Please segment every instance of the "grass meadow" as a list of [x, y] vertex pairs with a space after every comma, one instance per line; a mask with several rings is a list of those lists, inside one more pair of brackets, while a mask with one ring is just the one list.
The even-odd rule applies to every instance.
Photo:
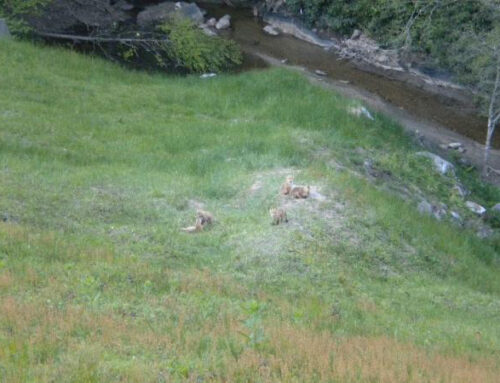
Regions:
[[[475, 219], [452, 189], [458, 179], [433, 172], [429, 162], [414, 154], [421, 150], [392, 120], [377, 114], [374, 122], [347, 113], [356, 102], [315, 86], [295, 72], [275, 69], [205, 79], [134, 72], [105, 61], [66, 50], [13, 41], [0, 41], [0, 383], [33, 382], [500, 382], [500, 241], [497, 235], [482, 240], [475, 234]], [[457, 177], [472, 192], [468, 198], [490, 207], [500, 200], [500, 190], [480, 183], [475, 173], [457, 167]], [[472, 223], [465, 227], [418, 214], [416, 207], [420, 197], [446, 204]], [[280, 186], [287, 174], [316, 190], [315, 197], [297, 202], [279, 195]], [[192, 224], [198, 207], [211, 211], [217, 220], [213, 226], [193, 236], [179, 230]], [[291, 222], [273, 227], [267, 210], [284, 205]], [[375, 175], [366, 174], [365, 161], [372, 162]]]

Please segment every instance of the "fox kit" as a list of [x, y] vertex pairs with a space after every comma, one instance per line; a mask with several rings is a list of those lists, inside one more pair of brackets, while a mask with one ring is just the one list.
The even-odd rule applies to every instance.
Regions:
[[291, 191], [293, 186], [293, 176], [287, 176], [285, 182], [282, 184], [281, 189], [281, 193], [282, 195], [286, 195], [290, 194]]
[[214, 219], [212, 214], [206, 211], [200, 210], [198, 210], [196, 214], [196, 221], [195, 226], [191, 226], [184, 228], [180, 229], [185, 232], [192, 233], [201, 232], [205, 227], [206, 226], [213, 223]]
[[300, 198], [308, 198], [310, 194], [310, 186], [305, 187], [303, 186], [296, 186], [294, 187], [293, 187], [290, 193], [292, 197], [299, 199]]
[[272, 218], [272, 224], [277, 225], [284, 222], [288, 222], [287, 215], [285, 210], [281, 208], [273, 208], [269, 210], [269, 212]]
[[201, 220], [200, 221], [202, 226], [205, 226], [209, 224], [212, 224], [214, 220], [213, 215], [209, 212], [202, 210], [198, 210], [197, 213], [197, 219]]
[[203, 226], [201, 222], [201, 219], [198, 218], [196, 221], [195, 226], [191, 226], [183, 228], [181, 230], [188, 233], [193, 233], [200, 232], [203, 230]]

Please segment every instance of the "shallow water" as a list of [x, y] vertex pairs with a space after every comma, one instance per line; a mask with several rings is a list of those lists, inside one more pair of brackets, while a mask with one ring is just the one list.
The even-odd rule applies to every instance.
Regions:
[[[430, 93], [413, 85], [397, 80], [393, 80], [381, 75], [362, 70], [351, 62], [342, 59], [334, 53], [287, 35], [270, 36], [261, 31], [264, 24], [253, 16], [250, 9], [236, 9], [228, 7], [202, 5], [208, 12], [208, 16], [220, 17], [226, 13], [232, 15], [232, 27], [230, 31], [224, 33], [239, 43], [245, 52], [245, 60], [244, 69], [258, 68], [265, 65], [251, 54], [260, 53], [279, 59], [288, 59], [287, 64], [305, 67], [312, 71], [319, 70], [326, 72], [328, 77], [335, 80], [346, 81], [351, 85], [377, 95], [384, 100], [406, 111], [419, 119], [428, 121], [456, 132], [483, 143], [486, 129], [486, 119], [478, 116], [475, 112], [472, 100], [465, 102]], [[494, 139], [494, 146], [500, 149], [500, 134]]]

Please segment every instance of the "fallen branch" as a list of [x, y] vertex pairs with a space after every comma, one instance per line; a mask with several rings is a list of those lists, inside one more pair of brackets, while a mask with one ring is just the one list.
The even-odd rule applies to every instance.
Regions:
[[61, 39], [71, 40], [76, 41], [86, 41], [98, 43], [103, 42], [128, 43], [160, 43], [168, 41], [168, 39], [138, 38], [129, 38], [107, 37], [100, 37], [86, 36], [65, 34], [42, 32], [37, 31], [36, 34], [42, 37]]

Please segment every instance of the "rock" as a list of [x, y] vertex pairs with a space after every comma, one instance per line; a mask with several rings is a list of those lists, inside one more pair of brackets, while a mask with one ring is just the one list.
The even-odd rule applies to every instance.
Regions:
[[35, 15], [25, 17], [29, 26], [36, 30], [47, 31], [52, 31], [73, 33], [77, 30], [91, 30], [95, 28], [99, 28], [104, 30], [112, 28], [121, 23], [131, 19], [130, 15], [119, 7], [111, 5], [109, 0], [80, 0], [76, 1], [60, 0], [52, 0]]
[[217, 22], [216, 18], [210, 18], [206, 23], [207, 26], [210, 27], [215, 27], [217, 23]]
[[196, 24], [202, 24], [204, 19], [203, 14], [199, 7], [194, 3], [179, 2], [175, 3], [171, 2], [165, 2], [159, 4], [146, 7], [144, 10], [137, 15], [137, 24], [143, 27], [152, 26], [166, 21], [174, 17], [179, 17], [186, 18], [192, 21]]
[[276, 36], [280, 34], [279, 33], [276, 29], [269, 25], [266, 25], [263, 29], [263, 31], [267, 34], [272, 36]]
[[212, 37], [217, 35], [217, 33], [211, 28], [205, 24], [203, 24], [199, 26], [201, 30], [202, 30], [205, 35]]
[[500, 213], [500, 203], [497, 203], [496, 205], [491, 208], [491, 210], [495, 211], [499, 213]]
[[456, 211], [451, 211], [450, 215], [451, 215], [453, 221], [459, 224], [463, 223], [462, 222], [462, 219], [459, 213], [455, 212]]
[[373, 116], [371, 114], [366, 108], [362, 106], [357, 106], [359, 107], [352, 107], [349, 109], [349, 113], [359, 117], [363, 116], [371, 120], [375, 120]]
[[441, 203], [440, 202], [437, 206], [433, 206], [433, 215], [437, 220], [441, 220], [446, 217], [447, 213], [447, 207], [445, 204]]
[[359, 29], [355, 29], [351, 37], [352, 40], [356, 40], [360, 38], [358, 37], [361, 37], [362, 33]]
[[428, 152], [419, 152], [415, 155], [428, 158], [432, 160], [434, 167], [440, 174], [445, 175], [449, 173], [454, 174], [454, 165], [435, 154]]
[[433, 214], [433, 206], [428, 202], [424, 200], [420, 202], [417, 208], [420, 214], [429, 215]]
[[314, 71], [316, 75], [323, 76], [327, 76], [327, 73], [325, 71], [319, 70], [318, 69]]
[[493, 229], [487, 226], [483, 226], [476, 233], [479, 238], [484, 239], [490, 237], [493, 233]]
[[288, 59], [286, 58], [279, 61], [283, 64], [287, 64], [288, 63]]
[[231, 16], [226, 14], [221, 18], [218, 21], [215, 26], [217, 30], [222, 30], [230, 28], [231, 24]]
[[199, 77], [203, 79], [204, 79], [216, 77], [216, 73], [204, 73], [206, 74], [203, 74]]
[[481, 216], [485, 214], [486, 210], [484, 207], [472, 201], [466, 201], [466, 203], [465, 204], [468, 209], [479, 216]]
[[469, 193], [465, 188], [465, 187], [459, 184], [456, 184], [452, 189], [453, 194], [463, 198], [464, 197], [468, 195]]
[[449, 143], [447, 146], [448, 149], [457, 150], [462, 147], [463, 147], [463, 144], [459, 142], [452, 142], [454, 143]]
[[124, 11], [130, 11], [136, 7], [132, 4], [131, 4], [124, 0], [119, 0], [114, 5], [113, 4], [114, 8]]
[[11, 36], [10, 33], [9, 29], [4, 19], [0, 19], [0, 38], [8, 38]]

